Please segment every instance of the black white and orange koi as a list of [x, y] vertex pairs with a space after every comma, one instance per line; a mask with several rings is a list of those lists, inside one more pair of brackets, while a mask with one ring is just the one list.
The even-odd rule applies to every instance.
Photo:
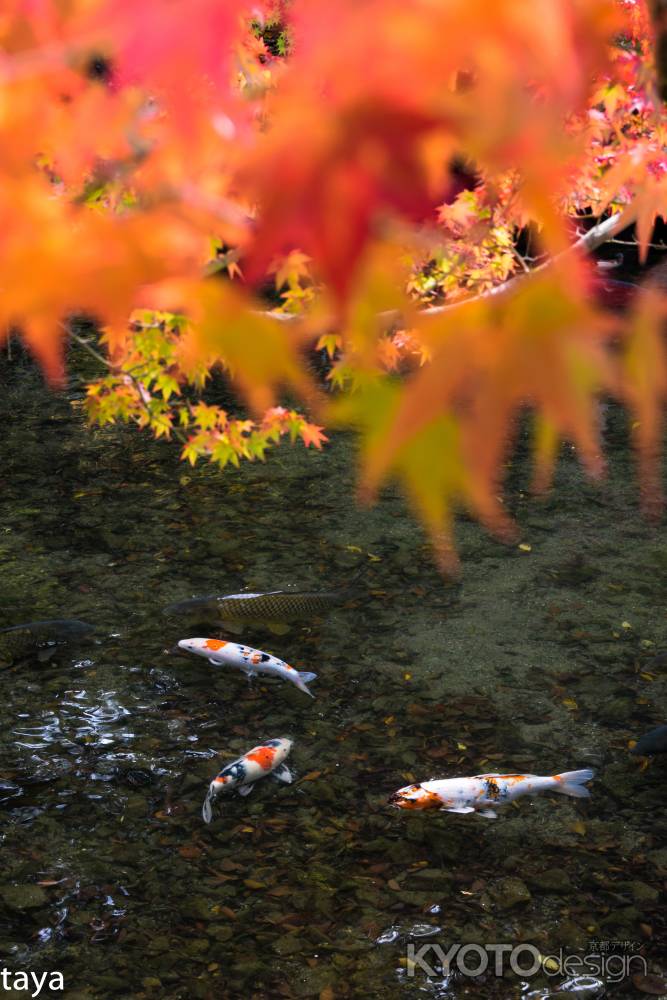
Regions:
[[496, 818], [494, 807], [504, 805], [524, 795], [549, 791], [580, 798], [590, 797], [590, 792], [584, 784], [593, 779], [595, 773], [591, 768], [545, 777], [529, 774], [506, 774], [490, 773], [469, 777], [426, 781], [406, 786], [393, 793], [389, 800], [390, 804], [406, 810], [437, 810], [463, 814], [477, 812], [488, 818]]
[[644, 734], [631, 748], [631, 753], [641, 756], [651, 756], [663, 753], [667, 753], [667, 725], [661, 725]]
[[316, 678], [317, 674], [310, 672], [300, 672], [284, 661], [272, 655], [242, 644], [211, 638], [191, 638], [178, 641], [178, 647], [206, 658], [215, 666], [227, 665], [239, 668], [250, 678], [263, 674], [287, 680], [309, 696], [315, 697], [306, 685]]
[[212, 781], [205, 799], [202, 810], [203, 819], [208, 824], [212, 819], [212, 802], [220, 794], [229, 792], [235, 789], [243, 796], [250, 794], [257, 780], [270, 775], [280, 782], [287, 784], [293, 782], [293, 775], [283, 762], [292, 749], [292, 741], [286, 738], [278, 738], [269, 740], [253, 748], [245, 754], [225, 766]]

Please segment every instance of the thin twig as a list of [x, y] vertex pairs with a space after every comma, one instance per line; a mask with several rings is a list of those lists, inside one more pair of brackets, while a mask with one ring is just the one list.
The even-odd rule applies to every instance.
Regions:
[[530, 268], [526, 260], [518, 251], [515, 247], [512, 247], [512, 251], [513, 255], [517, 261], [524, 272], [530, 273]]
[[[148, 391], [135, 377], [132, 373], [116, 366], [90, 346], [89, 342], [76, 333], [66, 324], [60, 323], [61, 328], [76, 342], [81, 346], [93, 357], [114, 373], [128, 378], [133, 385], [139, 402], [150, 421], [153, 416], [148, 405], [141, 394]], [[187, 438], [180, 429], [172, 424], [169, 431], [183, 444], [187, 443]]]
[[[639, 246], [638, 240], [622, 240], [614, 238], [608, 242], [612, 245], [630, 246], [636, 248]], [[650, 243], [646, 244], [647, 249], [663, 250], [661, 251], [667, 250], [667, 244], [663, 242], [663, 243]]]
[[93, 357], [99, 362], [108, 368], [114, 371], [114, 366], [111, 362], [90, 346], [89, 341], [74, 332], [68, 324], [59, 322], [59, 326], [76, 342], [81, 346]]

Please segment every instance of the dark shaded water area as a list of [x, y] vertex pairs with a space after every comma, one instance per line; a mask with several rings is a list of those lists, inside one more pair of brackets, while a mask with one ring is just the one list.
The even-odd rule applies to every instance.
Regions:
[[[554, 491], [541, 502], [528, 495], [530, 467], [524, 442], [508, 475], [506, 501], [521, 529], [516, 545], [503, 546], [464, 518], [456, 531], [464, 568], [457, 583], [443, 581], [399, 493], [388, 488], [373, 509], [354, 505], [354, 439], [337, 435], [321, 455], [283, 446], [266, 462], [224, 472], [180, 463], [177, 448], [125, 428], [90, 431], [76, 405], [81, 386], [50, 395], [29, 366], [3, 364], [0, 518], [0, 627], [46, 618], [79, 618], [96, 625], [96, 637], [45, 662], [32, 655], [0, 672], [2, 867], [0, 878], [0, 959], [8, 970], [62, 971], [69, 1000], [104, 997], [218, 998], [223, 997], [560, 997], [640, 996], [625, 972], [664, 973], [667, 804], [664, 758], [642, 771], [627, 741], [667, 719], [667, 535], [641, 518], [624, 414], [610, 407], [603, 412], [610, 474], [602, 485], [586, 481], [570, 448], [563, 450]], [[312, 699], [278, 680], [249, 685], [240, 674], [167, 652], [179, 638], [206, 633], [163, 615], [167, 603], [195, 595], [285, 587], [329, 591], [364, 567], [357, 595], [326, 618], [295, 626], [279, 637], [261, 626], [245, 629], [241, 640], [318, 674]], [[494, 771], [553, 773], [585, 767], [597, 768], [590, 801], [543, 795], [509, 805], [494, 822], [478, 816], [400, 813], [387, 806], [387, 795], [410, 781]], [[436, 975], [429, 980], [415, 955], [424, 944], [454, 945], [531, 944], [541, 955], [618, 956], [603, 969], [543, 967], [536, 975], [482, 975], [442, 974], [434, 949], [422, 954]], [[292, 737], [293, 786], [262, 781], [249, 798], [226, 797], [207, 828], [200, 809], [209, 782], [221, 765], [268, 737]], [[532, 951], [517, 958], [530, 967]]]

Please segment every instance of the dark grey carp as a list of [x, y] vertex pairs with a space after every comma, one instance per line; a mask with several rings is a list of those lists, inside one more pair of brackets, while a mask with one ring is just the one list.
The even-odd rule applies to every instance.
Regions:
[[661, 725], [648, 732], [641, 736], [631, 751], [633, 754], [641, 756], [650, 756], [662, 753], [667, 753], [667, 725]]
[[48, 659], [56, 653], [59, 647], [78, 641], [94, 632], [94, 626], [80, 620], [57, 619], [24, 623], [0, 630], [0, 666], [8, 666], [25, 657], [35, 654], [40, 661]]

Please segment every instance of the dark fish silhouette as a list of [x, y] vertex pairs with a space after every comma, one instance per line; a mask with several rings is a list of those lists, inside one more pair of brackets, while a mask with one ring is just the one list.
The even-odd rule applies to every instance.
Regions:
[[9, 666], [15, 662], [35, 653], [40, 661], [47, 660], [56, 653], [59, 647], [77, 641], [94, 632], [94, 626], [80, 620], [56, 619], [21, 624], [0, 630], [0, 666]]
[[638, 294], [639, 286], [629, 282], [606, 277], [594, 279], [593, 290], [599, 303], [607, 309], [619, 311], [627, 310], [632, 304]]
[[650, 756], [662, 753], [667, 753], [667, 725], [661, 725], [646, 733], [639, 739], [631, 751], [633, 754], [641, 756]]

